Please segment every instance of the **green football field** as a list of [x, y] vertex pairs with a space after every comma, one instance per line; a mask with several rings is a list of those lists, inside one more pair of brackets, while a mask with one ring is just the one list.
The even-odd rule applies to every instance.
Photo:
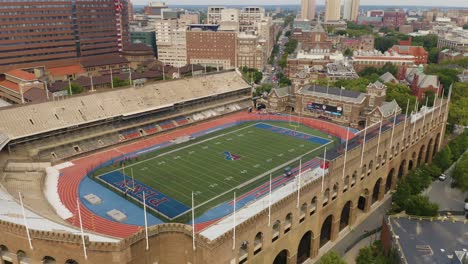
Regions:
[[[125, 166], [125, 174], [129, 175], [133, 174], [135, 179], [190, 207], [192, 190], [196, 197], [197, 204], [208, 202], [232, 190], [239, 189], [245, 192], [268, 180], [270, 170], [280, 174], [288, 166], [297, 166], [299, 157], [307, 154], [306, 158], [310, 159], [320, 151], [322, 151], [323, 145], [307, 140], [257, 127], [259, 122], [249, 122], [241, 125], [211, 133], [200, 138], [152, 152]], [[292, 127], [288, 122], [261, 122], [272, 126], [286, 128], [292, 131], [294, 130], [329, 141], [326, 145], [337, 143], [337, 138], [329, 138], [327, 134], [304, 126]], [[109, 167], [97, 172], [103, 174], [116, 169], [115, 167]]]

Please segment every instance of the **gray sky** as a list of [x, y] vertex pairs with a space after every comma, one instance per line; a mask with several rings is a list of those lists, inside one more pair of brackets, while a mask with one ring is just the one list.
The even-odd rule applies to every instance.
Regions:
[[[152, 0], [155, 2], [165, 2], [169, 5], [197, 4], [202, 5], [268, 5], [291, 4], [298, 4], [301, 2], [298, 0], [258, 0], [254, 1], [244, 0]], [[389, 1], [375, 0], [361, 0], [361, 5], [377, 5], [390, 4], [394, 6], [410, 5], [433, 6], [451, 6], [468, 7], [468, 0], [393, 0]], [[131, 0], [135, 4], [145, 4], [151, 0]], [[317, 4], [323, 4], [325, 0], [317, 0]]]

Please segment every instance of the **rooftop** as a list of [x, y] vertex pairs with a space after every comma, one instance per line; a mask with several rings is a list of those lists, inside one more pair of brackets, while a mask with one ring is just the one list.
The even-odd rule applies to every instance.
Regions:
[[326, 87], [314, 85], [310, 85], [302, 88], [297, 92], [305, 95], [312, 95], [318, 97], [323, 97], [338, 100], [342, 100], [351, 101], [357, 103], [362, 102], [365, 98], [366, 94], [355, 91], [347, 90], [334, 87]]
[[398, 245], [407, 263], [423, 264], [442, 263], [451, 263], [455, 251], [468, 249], [468, 225], [462, 222], [444, 221], [435, 221], [414, 219], [390, 217], [388, 222], [394, 237], [398, 241]]
[[25, 71], [18, 69], [14, 69], [16, 70], [12, 70], [4, 73], [7, 75], [20, 79], [27, 81], [33, 81], [37, 79], [35, 75]]
[[119, 55], [107, 55], [103, 56], [99, 56], [88, 58], [85, 59], [80, 62], [83, 67], [87, 68], [107, 65], [122, 64], [128, 63], [128, 61], [126, 58], [118, 56]]
[[12, 82], [8, 80], [4, 80], [0, 81], [0, 86], [18, 93], [20, 92], [19, 87], [20, 86], [16, 83]]
[[80, 74], [85, 72], [85, 71], [82, 66], [78, 64], [76, 65], [66, 66], [62, 67], [50, 68], [48, 69], [49, 73], [53, 76], [63, 76], [67, 75]]
[[215, 74], [164, 82], [152, 83], [143, 87], [118, 89], [73, 96], [63, 100], [48, 101], [43, 103], [7, 107], [0, 110], [0, 132], [6, 135], [12, 140], [28, 136], [47, 132], [72, 126], [76, 126], [106, 119], [130, 115], [164, 108], [182, 102], [243, 89], [250, 87], [236, 70]]

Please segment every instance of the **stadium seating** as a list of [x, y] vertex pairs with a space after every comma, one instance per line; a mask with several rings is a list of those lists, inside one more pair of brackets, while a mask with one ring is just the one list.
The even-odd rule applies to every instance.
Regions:
[[189, 123], [189, 120], [184, 116], [180, 117], [179, 117], [174, 120], [177, 124], [179, 126], [185, 125]]

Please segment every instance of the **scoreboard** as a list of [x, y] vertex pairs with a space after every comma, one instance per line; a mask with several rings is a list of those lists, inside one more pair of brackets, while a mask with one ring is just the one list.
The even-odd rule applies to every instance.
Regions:
[[342, 116], [343, 114], [343, 108], [340, 106], [333, 106], [322, 104], [312, 102], [308, 102], [307, 107], [308, 110], [322, 112], [338, 116]]

